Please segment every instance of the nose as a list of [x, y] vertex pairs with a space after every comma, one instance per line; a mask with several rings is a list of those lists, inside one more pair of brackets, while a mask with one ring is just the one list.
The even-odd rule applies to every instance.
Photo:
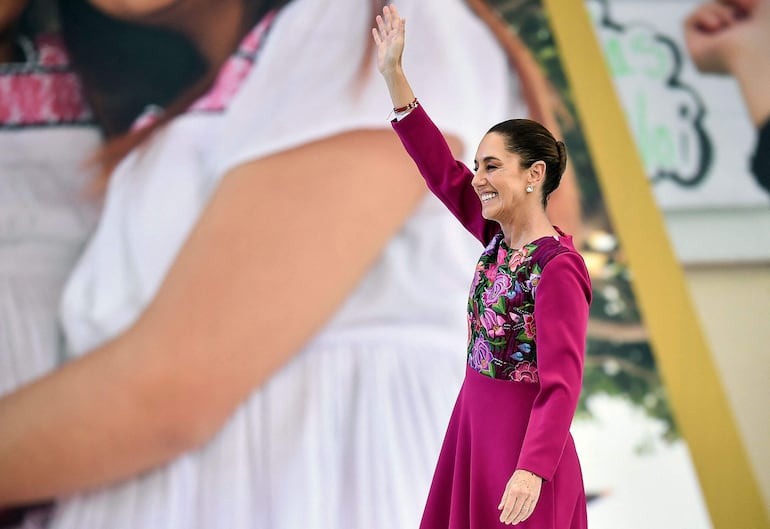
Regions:
[[486, 179], [481, 169], [478, 169], [473, 175], [471, 182], [472, 187], [477, 189], [486, 183]]

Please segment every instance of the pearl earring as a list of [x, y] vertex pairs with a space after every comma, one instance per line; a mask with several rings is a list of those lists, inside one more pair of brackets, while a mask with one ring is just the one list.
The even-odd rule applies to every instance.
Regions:
[[531, 185], [527, 185], [526, 190], [527, 193], [532, 193], [534, 190], [533, 186]]

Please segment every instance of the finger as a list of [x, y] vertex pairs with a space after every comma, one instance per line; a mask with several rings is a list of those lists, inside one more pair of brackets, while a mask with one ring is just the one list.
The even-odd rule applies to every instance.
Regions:
[[526, 521], [531, 515], [534, 509], [535, 502], [531, 502], [527, 504], [526, 503], [520, 522]]
[[519, 523], [524, 505], [526, 503], [525, 498], [520, 497], [516, 498], [516, 502], [511, 510], [511, 513], [505, 523]]
[[508, 488], [506, 487], [503, 494], [500, 502], [498, 506], [498, 510], [502, 510], [507, 500], [508, 494]]
[[722, 4], [728, 5], [734, 9], [738, 12], [739, 17], [744, 17], [751, 14], [760, 4], [759, 0], [717, 0]]
[[732, 24], [734, 20], [733, 13], [729, 7], [719, 4], [708, 4], [695, 12], [690, 20], [693, 27], [702, 31], [709, 33], [717, 32]]
[[506, 485], [503, 495], [504, 499], [501, 503], [502, 505], [502, 511], [500, 515], [500, 519], [501, 521], [505, 520], [510, 513], [514, 499], [514, 494], [511, 488], [510, 480]]
[[400, 28], [402, 24], [402, 20], [395, 5], [390, 4], [390, 11], [393, 18], [393, 22], [395, 30]]
[[375, 44], [379, 47], [382, 43], [382, 39], [381, 41], [378, 30], [376, 28], [372, 28], [371, 32], [374, 39]]
[[525, 517], [529, 512], [529, 508], [528, 506], [530, 502], [522, 501], [518, 507], [518, 511], [512, 516], [511, 523], [516, 524], [520, 523]]
[[506, 503], [500, 518], [503, 523], [509, 523], [512, 521], [514, 513], [520, 508], [521, 501], [519, 497], [513, 493], [509, 493]]
[[383, 16], [377, 15], [376, 19], [377, 27], [379, 31], [381, 40], [385, 40], [387, 33], [385, 26], [385, 23], [382, 17]]
[[738, 16], [738, 12], [736, 9], [729, 5], [721, 3], [714, 4], [714, 14], [719, 20], [721, 24], [721, 28], [729, 27], [737, 20]]
[[383, 13], [385, 21], [385, 25], [389, 32], [392, 29], [393, 25], [393, 16], [391, 12], [391, 10], [389, 6], [385, 6], [383, 9]]

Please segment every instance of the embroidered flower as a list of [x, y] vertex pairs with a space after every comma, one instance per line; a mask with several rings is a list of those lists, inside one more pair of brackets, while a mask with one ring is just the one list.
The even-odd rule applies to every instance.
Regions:
[[517, 270], [525, 261], [528, 256], [529, 252], [529, 247], [525, 247], [514, 252], [511, 257], [509, 261], [509, 268], [513, 271]]
[[527, 295], [519, 281], [514, 281], [513, 288], [506, 293], [506, 296], [509, 300], [508, 306], [517, 307], [521, 307], [526, 303], [527, 299]]
[[505, 249], [502, 246], [498, 248], [498, 250], [496, 262], [499, 264], [504, 264], [507, 253]]
[[504, 335], [504, 326], [505, 320], [503, 316], [490, 309], [486, 309], [480, 318], [483, 326], [486, 330], [489, 337], [492, 338]]
[[536, 360], [536, 326], [534, 314], [534, 292], [541, 280], [542, 270], [537, 252], [538, 245], [529, 245], [519, 250], [502, 249], [502, 233], [498, 233], [487, 247], [478, 262], [474, 272], [468, 306], [469, 336], [467, 350], [468, 365], [480, 374], [494, 378], [527, 382], [539, 382]]
[[510, 277], [504, 274], [495, 276], [494, 283], [483, 293], [482, 298], [485, 304], [489, 306], [497, 303], [500, 296], [506, 293], [511, 286], [511, 281]]
[[492, 263], [484, 272], [487, 278], [490, 282], [494, 282], [497, 275], [498, 269], [498, 264], [496, 263]]
[[470, 359], [470, 367], [477, 371], [486, 372], [484, 371], [489, 371], [491, 362], [493, 358], [491, 350], [487, 341], [480, 337], [477, 337], [473, 345], [471, 358]]
[[534, 363], [527, 361], [523, 361], [517, 364], [512, 374], [512, 380], [519, 382], [531, 382], [535, 383], [539, 381], [537, 367]]
[[531, 273], [529, 279], [527, 282], [527, 285], [530, 291], [533, 292], [535, 291], [540, 281], [540, 274], [535, 273]]
[[527, 337], [531, 339], [534, 339], [536, 335], [536, 330], [535, 319], [533, 315], [529, 314], [524, 314], [524, 330]]
[[499, 244], [500, 239], [501, 240], [502, 236], [502, 232], [497, 235], [498, 236], [493, 237], [489, 244], [487, 246], [482, 254], [482, 258], [490, 256], [494, 254], [495, 249]]

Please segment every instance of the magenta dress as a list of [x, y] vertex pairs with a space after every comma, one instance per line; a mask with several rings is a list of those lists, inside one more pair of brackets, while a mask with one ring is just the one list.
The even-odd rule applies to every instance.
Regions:
[[559, 237], [544, 237], [517, 249], [506, 246], [499, 225], [482, 218], [480, 200], [471, 186], [472, 172], [454, 157], [440, 132], [420, 106], [393, 126], [431, 190], [486, 247], [476, 267], [468, 302], [469, 336], [466, 375], [448, 426], [421, 523], [421, 529], [487, 529], [506, 526], [499, 521], [500, 512], [497, 508], [509, 478], [517, 468], [527, 470], [544, 478], [540, 496], [531, 516], [517, 527], [533, 529], [583, 529], [587, 528], [585, 495], [579, 461], [569, 429], [575, 411], [581, 387], [588, 311], [591, 298], [590, 280], [583, 261], [569, 237], [557, 229]]

